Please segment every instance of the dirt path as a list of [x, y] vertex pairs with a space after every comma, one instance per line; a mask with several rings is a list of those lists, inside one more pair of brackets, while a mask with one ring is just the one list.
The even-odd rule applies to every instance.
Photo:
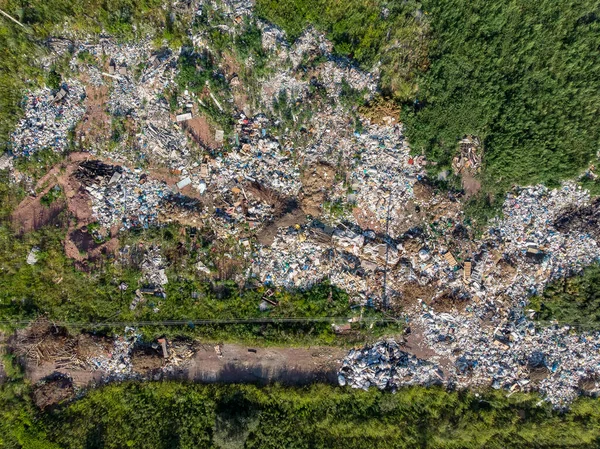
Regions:
[[[264, 384], [277, 382], [292, 385], [304, 385], [319, 381], [335, 383], [337, 378], [337, 372], [346, 353], [345, 349], [328, 347], [290, 348], [280, 347], [256, 348], [235, 344], [221, 345], [221, 357], [218, 356], [213, 345], [206, 344], [199, 347], [193, 356], [170, 371], [156, 371], [141, 373], [144, 377], [155, 379], [172, 379], [206, 383], [255, 383]], [[89, 369], [73, 369], [57, 368], [53, 362], [47, 361], [39, 364], [29, 364], [26, 368], [26, 376], [33, 384], [57, 372], [69, 375], [76, 387], [89, 387], [100, 382], [106, 373], [102, 371]]]
[[346, 353], [345, 349], [326, 347], [298, 348], [250, 348], [246, 346], [231, 344], [226, 344], [221, 347], [222, 357], [218, 356], [212, 346], [206, 346], [197, 351], [186, 368], [181, 373], [177, 373], [174, 377], [197, 382], [215, 382], [232, 383], [236, 382], [265, 384], [275, 382], [297, 385], [307, 384], [319, 381], [333, 383], [337, 381], [337, 372], [341, 366], [341, 362]]

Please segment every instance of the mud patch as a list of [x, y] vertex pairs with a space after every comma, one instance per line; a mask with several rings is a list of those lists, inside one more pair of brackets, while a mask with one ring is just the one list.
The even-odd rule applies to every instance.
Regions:
[[471, 170], [464, 170], [462, 174], [462, 178], [461, 183], [463, 188], [465, 192], [465, 196], [468, 198], [474, 196], [478, 193], [481, 188], [481, 182], [476, 178]]
[[21, 235], [33, 231], [38, 230], [45, 226], [54, 226], [63, 227], [67, 224], [63, 213], [67, 205], [64, 199], [59, 199], [47, 206], [41, 203], [41, 197], [31, 197], [27, 198], [21, 202], [11, 216], [11, 221], [16, 234]]
[[89, 85], [85, 85], [86, 96], [84, 104], [86, 108], [85, 114], [76, 128], [76, 138], [81, 145], [100, 147], [105, 146], [111, 133], [111, 119], [106, 109], [108, 101], [108, 93], [109, 89], [108, 85], [97, 86]]
[[398, 291], [399, 295], [397, 299], [394, 299], [391, 305], [394, 309], [400, 312], [409, 312], [420, 306], [419, 299], [427, 303], [428, 303], [434, 295], [436, 291], [436, 287], [431, 285], [422, 286], [416, 282], [409, 282], [402, 285]]
[[257, 238], [260, 243], [265, 246], [271, 246], [273, 243], [279, 228], [288, 227], [298, 225], [303, 226], [307, 221], [305, 213], [299, 209], [295, 209], [295, 210], [284, 215], [273, 222], [264, 228], [257, 234]]

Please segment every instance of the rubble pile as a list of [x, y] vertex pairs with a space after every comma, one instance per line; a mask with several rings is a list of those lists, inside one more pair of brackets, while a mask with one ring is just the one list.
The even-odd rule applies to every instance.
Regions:
[[141, 266], [142, 274], [142, 281], [150, 285], [161, 287], [169, 282], [165, 273], [165, 265], [159, 247], [152, 245], [146, 252]]
[[[454, 367], [444, 375], [444, 384], [462, 387], [489, 386], [515, 391], [539, 390], [556, 408], [566, 407], [579, 393], [581, 383], [600, 378], [600, 332], [581, 333], [570, 327], [555, 325], [538, 329], [531, 320], [526, 309], [529, 296], [541, 292], [551, 280], [574, 273], [600, 258], [600, 249], [592, 234], [575, 227], [556, 229], [564, 210], [584, 210], [586, 214], [591, 206], [589, 194], [572, 183], [566, 183], [553, 190], [540, 186], [521, 189], [507, 195], [503, 218], [493, 221], [483, 240], [479, 242], [473, 270], [468, 278], [456, 275], [448, 266], [458, 264], [454, 258], [428, 251], [422, 253], [424, 261], [430, 265], [430, 274], [433, 279], [445, 275], [444, 288], [462, 289], [473, 298], [462, 312], [457, 311], [437, 313], [425, 303], [431, 298], [423, 298], [414, 309], [406, 310], [409, 325], [422, 329], [424, 341], [438, 356], [452, 361]], [[511, 276], [502, 276], [505, 269], [507, 259], [512, 265]], [[542, 359], [532, 366], [531, 360], [534, 356]], [[490, 255], [491, 251], [501, 255], [494, 260]], [[428, 247], [436, 247], [432, 239]]]
[[[352, 89], [363, 93], [366, 100], [371, 99], [377, 90], [377, 79], [373, 74], [362, 71], [355, 66], [333, 55], [333, 45], [323, 35], [310, 26], [291, 46], [281, 45], [283, 35], [271, 27], [263, 26], [266, 36], [262, 38], [265, 50], [278, 50], [278, 59], [273, 63], [278, 64], [283, 60], [290, 60], [293, 68], [285, 70], [278, 69], [273, 76], [262, 84], [261, 98], [264, 105], [271, 108], [274, 100], [280, 98], [283, 92], [288, 100], [292, 102], [303, 101], [308, 97], [310, 83], [316, 83], [325, 89], [329, 97], [337, 100], [341, 93], [343, 82]], [[303, 73], [301, 66], [307, 56], [313, 58], [318, 56], [325, 57], [327, 61], [317, 66], [310, 82], [302, 78]]]
[[398, 388], [405, 386], [420, 385], [430, 385], [442, 383], [442, 377], [441, 370], [433, 364], [401, 350], [399, 345], [393, 340], [384, 340], [362, 349], [352, 349], [344, 359], [343, 365], [338, 374], [338, 381], [341, 386], [348, 385], [354, 388], [360, 388], [366, 390], [371, 386], [381, 389], [389, 389], [394, 391]]
[[49, 148], [57, 152], [63, 152], [68, 148], [69, 142], [68, 132], [74, 127], [84, 114], [82, 103], [85, 93], [82, 85], [77, 80], [70, 80], [63, 85], [60, 92], [64, 92], [64, 96], [57, 98], [58, 94], [47, 87], [28, 94], [25, 99], [25, 114], [18, 124], [16, 129], [11, 136], [11, 145], [12, 153], [16, 156], [29, 156], [42, 149]]
[[[443, 313], [439, 314], [427, 309], [417, 320], [426, 329], [425, 342], [438, 354], [454, 360], [454, 369], [444, 381], [461, 387], [490, 386], [497, 389], [502, 388], [511, 391], [526, 391], [539, 390], [555, 407], [564, 408], [579, 395], [580, 382], [587, 379], [597, 379], [600, 375], [600, 332], [580, 332], [568, 326], [553, 326], [538, 328], [524, 316], [513, 310], [510, 317], [495, 326], [483, 326], [480, 319]], [[542, 358], [536, 362], [532, 362], [532, 357]]]
[[131, 359], [131, 353], [136, 343], [141, 340], [141, 335], [137, 333], [135, 329], [130, 327], [126, 327], [123, 336], [117, 336], [114, 340], [112, 352], [109, 357], [105, 356], [99, 357], [94, 357], [89, 360], [94, 370], [102, 371], [104, 375], [110, 380], [124, 380], [133, 377]]
[[[377, 92], [377, 73], [367, 73], [332, 54], [333, 44], [311, 27], [291, 46], [280, 29], [259, 21], [264, 49], [272, 53], [266, 60], [269, 75], [246, 92], [244, 76], [218, 58], [206, 31], [191, 36], [197, 51], [215, 59], [214, 76], [233, 85], [231, 101], [233, 130], [196, 116], [202, 98], [210, 96], [220, 111], [224, 111], [208, 86], [199, 96], [175, 85], [180, 50], [155, 49], [150, 40], [125, 45], [106, 35], [93, 43], [54, 38], [47, 43], [59, 55], [72, 51], [71, 68], [87, 86], [109, 85], [107, 105], [93, 106], [124, 120], [129, 138], [87, 150], [125, 163], [151, 166], [148, 172], [86, 160], [75, 173], [91, 197], [93, 215], [104, 229], [118, 226], [123, 230], [176, 220], [191, 227], [208, 228], [223, 245], [224, 258], [246, 258], [245, 275], [270, 285], [287, 288], [308, 288], [326, 279], [348, 292], [356, 304], [391, 304], [419, 334], [420, 338], [436, 355], [427, 361], [413, 356], [391, 339], [349, 353], [340, 372], [339, 384], [362, 388], [396, 389], [404, 385], [441, 383], [463, 387], [488, 386], [515, 391], [541, 390], [556, 407], [564, 407], [575, 397], [581, 382], [594, 383], [600, 376], [600, 333], [581, 333], [565, 326], [535, 327], [527, 307], [529, 296], [542, 292], [548, 282], [577, 272], [600, 258], [598, 219], [599, 202], [591, 200], [588, 192], [568, 181], [555, 190], [540, 186], [513, 189], [506, 197], [502, 217], [492, 220], [483, 237], [476, 239], [463, 215], [461, 195], [436, 192], [425, 180], [425, 156], [413, 156], [396, 117], [365, 118], [342, 98], [349, 89], [369, 100]], [[12, 136], [14, 155], [30, 155], [43, 148], [66, 150], [69, 132], [83, 116], [84, 87], [79, 81], [68, 81], [58, 93], [43, 89], [27, 95], [25, 116]], [[224, 22], [214, 27], [233, 34], [244, 32], [243, 16], [252, 14], [251, 0], [203, 1], [196, 8], [197, 17], [218, 9]], [[132, 311], [145, 293], [164, 293], [165, 264], [158, 247], [150, 247], [142, 258], [143, 281], [151, 291], [136, 293]], [[137, 337], [132, 329], [116, 343], [113, 357], [95, 360], [97, 368], [118, 375], [130, 375], [130, 350]], [[481, 168], [481, 144], [475, 136], [458, 141], [454, 172], [473, 175]], [[148, 174], [159, 166], [162, 178], [178, 176], [171, 187]], [[196, 268], [204, 277], [213, 274], [207, 266], [198, 258]], [[255, 115], [235, 109], [249, 102], [253, 98]], [[174, 106], [166, 99], [175, 86], [179, 92]], [[27, 263], [36, 263], [37, 255], [32, 249]], [[452, 298], [442, 311], [436, 307], [446, 298]], [[40, 62], [50, 68], [51, 57]], [[11, 165], [3, 156], [0, 166]]]
[[165, 183], [150, 179], [139, 170], [131, 170], [126, 167], [121, 167], [122, 172], [117, 172], [111, 177], [101, 177], [99, 181], [85, 187], [91, 197], [93, 214], [102, 227], [109, 228], [118, 223], [121, 230], [137, 227], [147, 228], [152, 224], [156, 224], [160, 209], [161, 201], [172, 192]]

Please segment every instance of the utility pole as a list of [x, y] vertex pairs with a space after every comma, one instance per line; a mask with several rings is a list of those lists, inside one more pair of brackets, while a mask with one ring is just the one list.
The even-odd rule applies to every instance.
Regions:
[[390, 239], [389, 234], [389, 227], [391, 208], [391, 201], [393, 192], [390, 188], [390, 193], [388, 197], [388, 205], [386, 221], [386, 232], [385, 236], [386, 240], [386, 251], [384, 272], [382, 296], [383, 308], [387, 310], [389, 307], [389, 302], [387, 296], [386, 288], [387, 280], [387, 273], [388, 267]]

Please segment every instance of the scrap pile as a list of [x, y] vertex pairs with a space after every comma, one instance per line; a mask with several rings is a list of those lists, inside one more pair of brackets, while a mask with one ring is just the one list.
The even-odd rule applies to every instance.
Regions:
[[94, 369], [102, 371], [104, 376], [111, 380], [117, 379], [122, 380], [133, 377], [131, 359], [131, 353], [136, 343], [141, 339], [141, 335], [137, 333], [135, 329], [130, 327], [126, 327], [124, 335], [115, 337], [112, 352], [109, 356], [94, 357], [90, 361]]
[[[396, 117], [361, 117], [360, 98], [372, 99], [377, 87], [377, 73], [367, 73], [334, 56], [332, 43], [311, 27], [292, 45], [285, 42], [285, 32], [259, 21], [269, 76], [245, 92], [243, 73], [235, 74], [213, 49], [208, 30], [190, 32], [197, 53], [214, 59], [213, 79], [237, 88], [226, 91], [233, 129], [217, 127], [206, 117], [194, 117], [202, 107], [201, 97], [224, 112], [209, 79], [202, 94], [175, 85], [180, 50], [154, 49], [150, 40], [122, 45], [103, 36], [97, 44], [53, 39], [58, 56], [74, 49], [71, 65], [91, 86], [108, 85], [108, 110], [130, 136], [110, 146], [110, 158], [137, 164], [143, 159], [180, 178], [171, 188], [140, 170], [86, 160], [75, 173], [91, 197], [93, 215], [104, 229], [117, 225], [123, 230], [176, 220], [198, 228], [208, 228], [223, 247], [221, 252], [232, 265], [245, 258], [244, 275], [278, 287], [308, 288], [326, 279], [348, 292], [355, 302], [377, 304], [386, 301], [406, 314], [407, 324], [419, 329], [422, 341], [449, 365], [443, 369], [400, 350], [394, 341], [384, 341], [349, 354], [340, 373], [340, 383], [360, 387], [397, 388], [403, 385], [442, 383], [462, 386], [485, 385], [517, 391], [541, 390], [555, 406], [565, 406], [574, 396], [580, 383], [600, 379], [600, 333], [578, 333], [559, 325], [537, 330], [528, 317], [527, 304], [530, 295], [542, 292], [548, 282], [575, 273], [600, 258], [598, 222], [600, 202], [572, 182], [553, 190], [539, 186], [515, 189], [506, 196], [502, 217], [492, 220], [483, 238], [475, 239], [463, 215], [461, 194], [436, 192], [424, 179], [425, 157], [412, 155]], [[12, 136], [14, 155], [29, 155], [43, 148], [66, 149], [68, 132], [83, 115], [83, 86], [74, 80], [55, 93], [46, 88], [27, 96], [25, 116]], [[245, 31], [243, 16], [251, 14], [253, 2], [228, 0], [223, 2], [200, 1], [195, 13], [200, 17], [219, 8], [217, 29], [234, 35]], [[481, 144], [475, 136], [462, 139], [453, 166], [456, 174], [472, 175], [481, 169]], [[97, 360], [98, 368], [123, 376], [131, 372], [129, 359], [136, 332], [129, 330], [128, 337], [117, 340], [113, 357]], [[166, 283], [165, 264], [157, 248], [151, 247], [143, 257], [144, 283], [159, 289]], [[197, 261], [197, 270], [207, 276], [222, 270], [212, 261]], [[184, 130], [211, 142], [191, 150]], [[252, 96], [252, 109], [266, 111], [255, 116], [246, 110]], [[36, 253], [30, 252], [29, 263], [36, 264]], [[177, 101], [167, 101], [177, 87]], [[443, 311], [436, 307], [450, 297]], [[90, 149], [100, 155], [106, 147]]]
[[91, 197], [93, 214], [101, 226], [108, 228], [118, 223], [121, 230], [137, 227], [148, 228], [150, 224], [156, 223], [159, 213], [159, 205], [170, 192], [166, 184], [149, 178], [139, 170], [131, 170], [126, 167], [119, 167], [109, 177], [109, 173], [101, 173], [90, 183], [85, 187]]
[[378, 342], [371, 346], [367, 346], [362, 349], [353, 349], [349, 351], [338, 374], [338, 381], [341, 386], [348, 385], [354, 388], [360, 388], [366, 390], [371, 386], [381, 389], [389, 389], [394, 391], [403, 386], [440, 384], [443, 378], [441, 370], [431, 363], [420, 359], [413, 355], [401, 350], [398, 344], [392, 339]]
[[85, 96], [85, 92], [81, 84], [74, 80], [69, 80], [57, 94], [48, 88], [44, 88], [27, 95], [25, 99], [25, 115], [20, 121], [15, 131], [11, 134], [12, 151], [15, 156], [29, 156], [42, 149], [49, 148], [57, 152], [64, 152], [69, 146], [68, 132], [74, 127], [84, 114], [84, 109], [81, 103]]
[[[436, 245], [433, 235], [428, 235], [427, 250], [418, 251], [423, 264], [428, 264], [428, 284], [437, 278], [444, 279], [444, 289], [457, 289], [467, 298], [465, 311], [437, 312], [426, 304], [433, 299], [424, 296], [414, 308], [406, 310], [409, 325], [422, 329], [424, 341], [438, 356], [452, 361], [453, 367], [444, 379], [444, 383], [461, 387], [490, 386], [515, 391], [540, 390], [555, 407], [565, 407], [576, 397], [583, 382], [593, 383], [600, 375], [600, 332], [582, 333], [566, 326], [537, 328], [527, 316], [527, 302], [530, 295], [541, 292], [551, 280], [577, 272], [600, 257], [600, 248], [592, 233], [578, 227], [562, 227], [565, 210], [577, 216], [579, 209], [584, 214], [593, 214], [594, 203], [590, 203], [589, 194], [572, 183], [565, 183], [558, 189], [551, 190], [541, 186], [522, 189], [508, 194], [504, 209], [504, 217], [493, 222], [468, 265], [469, 275], [458, 276], [459, 262], [448, 252], [432, 252]], [[533, 355], [541, 360], [531, 363]], [[442, 288], [434, 296], [442, 294]], [[490, 253], [499, 254], [491, 258]]]
[[[425, 311], [417, 321], [426, 329], [425, 342], [439, 354], [455, 361], [455, 371], [447, 380], [461, 387], [478, 386], [489, 386], [515, 391], [539, 390], [555, 407], [566, 407], [579, 393], [580, 383], [587, 379], [597, 379], [600, 375], [600, 333], [580, 333], [567, 326], [553, 326], [537, 329], [533, 323], [515, 310], [511, 310], [511, 316], [495, 326], [483, 326], [480, 319], [435, 312], [424, 307]], [[531, 361], [533, 356], [540, 359]]]
[[142, 281], [149, 285], [161, 287], [169, 282], [165, 273], [165, 266], [162, 255], [160, 253], [160, 248], [153, 245], [146, 252], [141, 266], [142, 274]]

